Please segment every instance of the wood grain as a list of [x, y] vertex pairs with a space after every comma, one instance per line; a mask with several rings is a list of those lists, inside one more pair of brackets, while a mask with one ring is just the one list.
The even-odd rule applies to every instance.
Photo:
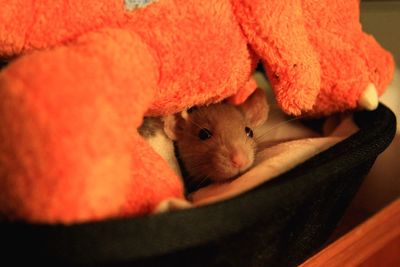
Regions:
[[368, 220], [309, 259], [299, 267], [334, 267], [338, 266], [342, 267], [349, 266], [376, 267], [374, 266], [391, 267], [400, 266], [400, 199], [398, 199], [384, 209]]

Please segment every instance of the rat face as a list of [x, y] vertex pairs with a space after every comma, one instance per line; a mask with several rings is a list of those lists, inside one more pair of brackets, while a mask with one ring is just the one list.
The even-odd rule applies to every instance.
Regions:
[[176, 141], [180, 157], [192, 181], [202, 181], [208, 179], [212, 181], [223, 181], [237, 176], [249, 169], [253, 165], [256, 148], [256, 142], [253, 138], [253, 132], [252, 128], [259, 126], [264, 123], [268, 115], [268, 106], [265, 94], [263, 90], [257, 89], [244, 103], [238, 106], [234, 106], [226, 103], [221, 103], [195, 109], [190, 112], [184, 112], [177, 114], [168, 116], [164, 118], [164, 129], [166, 134], [172, 139]]
[[220, 181], [229, 179], [235, 177], [249, 169], [253, 165], [256, 147], [256, 143], [253, 138], [253, 132], [250, 126], [248, 125], [244, 116], [237, 108], [228, 104], [219, 104], [197, 109], [193, 111], [184, 119], [183, 118], [178, 122], [177, 143], [179, 154], [184, 165], [192, 179], [204, 179], [208, 178], [213, 181]]

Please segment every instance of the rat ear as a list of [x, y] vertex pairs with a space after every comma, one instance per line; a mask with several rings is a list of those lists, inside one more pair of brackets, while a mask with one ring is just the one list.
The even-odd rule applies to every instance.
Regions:
[[183, 111], [182, 113], [178, 113], [170, 115], [163, 117], [164, 127], [164, 131], [167, 136], [172, 140], [176, 141], [181, 134], [183, 133], [187, 112]]
[[239, 105], [239, 108], [244, 115], [247, 121], [252, 127], [256, 127], [261, 125], [267, 120], [268, 116], [269, 106], [267, 102], [266, 94], [263, 89], [257, 88], [248, 98], [243, 104]]

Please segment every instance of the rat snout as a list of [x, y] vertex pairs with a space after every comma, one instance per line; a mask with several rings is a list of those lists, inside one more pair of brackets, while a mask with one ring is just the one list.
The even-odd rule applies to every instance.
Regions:
[[248, 164], [249, 160], [244, 153], [241, 153], [238, 152], [231, 154], [231, 158], [230, 156], [231, 162], [233, 167], [241, 169]]

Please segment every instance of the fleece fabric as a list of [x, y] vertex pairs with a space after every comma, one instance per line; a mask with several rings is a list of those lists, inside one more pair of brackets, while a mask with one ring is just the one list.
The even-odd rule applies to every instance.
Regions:
[[377, 44], [375, 40], [362, 32], [358, 19], [358, 0], [344, 1], [311, 1], [245, 0], [215, 0], [205, 1], [169, 0], [149, 1], [133, 10], [131, 1], [111, 0], [70, 1], [66, 0], [0, 0], [0, 57], [14, 59], [0, 74], [0, 212], [9, 218], [51, 223], [59, 222], [68, 223], [147, 213], [165, 198], [183, 198], [182, 182], [168, 166], [136, 132], [144, 115], [159, 115], [170, 114], [192, 106], [214, 103], [230, 96], [233, 103], [242, 103], [256, 88], [251, 76], [257, 62], [261, 59], [273, 84], [278, 103], [285, 112], [296, 115], [319, 115], [354, 108], [354, 103], [370, 81], [382, 92], [390, 77], [393, 69], [392, 57]]

